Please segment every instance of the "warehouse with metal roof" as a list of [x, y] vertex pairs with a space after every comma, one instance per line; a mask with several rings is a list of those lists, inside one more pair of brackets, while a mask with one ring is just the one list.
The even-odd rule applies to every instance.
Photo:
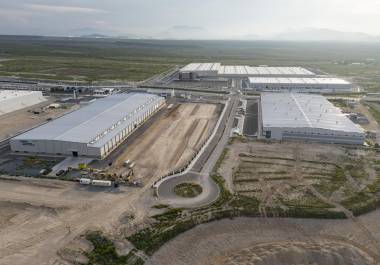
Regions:
[[20, 135], [10, 140], [12, 152], [16, 152], [59, 155], [74, 156], [82, 156], [98, 158], [104, 158], [128, 137], [135, 129], [152, 115], [165, 104], [165, 99], [156, 95], [144, 93], [132, 93], [124, 94], [116, 94], [100, 99], [88, 105], [66, 115]]
[[189, 79], [192, 80], [202, 78], [213, 78], [217, 77], [232, 78], [263, 77], [312, 77], [316, 75], [312, 72], [302, 67], [274, 67], [262, 66], [256, 67], [244, 65], [223, 65], [220, 63], [190, 63], [179, 70], [179, 79], [185, 80]]
[[48, 100], [43, 96], [41, 91], [35, 91], [15, 90], [0, 90], [0, 115], [1, 115], [15, 111], [32, 106]]
[[256, 91], [283, 91], [306, 92], [314, 92], [318, 93], [323, 92], [348, 92], [352, 91], [353, 87], [351, 83], [342, 79], [336, 78], [297, 78], [291, 77], [293, 78], [276, 78], [272, 77], [268, 78], [264, 77], [249, 77], [249, 87]]
[[313, 141], [329, 143], [352, 144], [363, 144], [365, 139], [365, 132], [360, 126], [355, 124], [342, 113], [340, 109], [336, 107], [324, 97], [320, 95], [297, 93], [267, 93], [265, 92], [261, 94], [260, 114], [261, 118], [261, 137], [269, 139], [283, 140], [296, 140]]

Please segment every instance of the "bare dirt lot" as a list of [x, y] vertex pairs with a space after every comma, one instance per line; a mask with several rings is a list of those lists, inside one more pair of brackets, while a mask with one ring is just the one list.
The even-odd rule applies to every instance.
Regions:
[[[218, 172], [226, 181], [226, 187], [243, 198], [250, 198], [259, 201], [260, 218], [239, 218], [233, 221], [227, 220], [201, 225], [179, 236], [159, 249], [152, 257], [151, 264], [174, 264], [179, 265], [192, 264], [233, 264], [238, 265], [253, 264], [257, 265], [266, 264], [349, 264], [379, 264], [380, 258], [379, 210], [356, 217], [355, 216], [377, 208], [379, 204], [379, 155], [378, 150], [354, 146], [345, 146], [295, 142], [285, 142], [281, 143], [258, 141], [251, 141], [235, 139], [229, 146]], [[334, 216], [336, 212], [345, 213], [347, 220], [334, 220], [279, 218], [266, 218], [273, 215], [290, 209], [307, 216], [320, 216], [324, 218]]]
[[[0, 178], [0, 265], [19, 264], [37, 265], [54, 264], [71, 264], [67, 260], [86, 261], [86, 257], [80, 252], [89, 248], [88, 244], [83, 245], [80, 237], [88, 230], [99, 230], [118, 238], [124, 238], [125, 231], [132, 232], [138, 230], [150, 220], [149, 216], [156, 213], [157, 209], [152, 208], [157, 202], [152, 195], [151, 186], [154, 181], [151, 177], [143, 188], [122, 187], [117, 189], [113, 188], [85, 187], [76, 183], [59, 181], [22, 178]], [[119, 160], [119, 164], [126, 159], [133, 159], [136, 163], [136, 173], [144, 177], [163, 174], [173, 167], [180, 166], [187, 161], [211, 132], [219, 115], [219, 106], [211, 104], [183, 104], [175, 107], [161, 117], [140, 137], [127, 148], [125, 156]]]
[[[141, 189], [123, 187], [119, 189], [90, 187], [82, 187], [76, 183], [60, 181], [18, 178], [7, 181], [3, 176], [0, 180], [0, 265], [6, 265], [15, 264], [20, 265], [27, 264], [32, 265], [69, 264], [57, 255], [64, 256], [68, 247], [73, 247], [79, 257], [83, 247], [77, 245], [79, 236], [85, 233], [87, 229], [100, 230], [110, 234], [115, 233], [122, 236], [121, 231], [125, 225], [133, 230], [134, 222], [141, 223], [145, 215], [145, 211], [149, 212], [151, 204], [153, 204], [149, 186]], [[125, 223], [122, 217], [130, 213], [134, 213], [134, 219]], [[71, 259], [75, 258], [72, 253], [68, 255]], [[84, 259], [80, 256], [79, 260]]]
[[125, 152], [119, 156], [110, 169], [111, 173], [123, 174], [127, 169], [123, 166], [124, 161], [129, 160], [133, 161], [135, 165], [133, 169], [135, 178], [146, 180], [164, 175], [183, 167], [201, 147], [213, 130], [218, 119], [221, 108], [221, 106], [213, 104], [187, 103], [175, 105], [150, 126], [149, 128], [130, 145], [126, 147]]
[[13, 112], [2, 115], [0, 115], [0, 140], [8, 138], [33, 127], [43, 123], [49, 118], [55, 118], [59, 117], [68, 112], [73, 110], [76, 107], [64, 109], [63, 108], [55, 109], [49, 109], [39, 114], [34, 114], [28, 110], [41, 110], [41, 108], [49, 105], [54, 102], [53, 97], [47, 101], [30, 107]]
[[258, 198], [264, 215], [266, 206], [284, 209], [291, 207], [313, 207], [315, 211], [325, 209], [341, 211], [346, 208], [357, 215], [379, 205], [380, 183], [380, 155], [377, 150], [351, 146], [346, 147], [335, 145], [295, 142], [269, 143], [257, 141], [243, 142], [237, 141], [229, 147], [228, 155], [218, 171], [226, 180], [229, 188], [240, 195]]
[[380, 236], [378, 232], [380, 227], [378, 220], [380, 216], [380, 210], [361, 217], [357, 220], [366, 226], [371, 233], [364, 233], [361, 225], [351, 220], [329, 220], [245, 218], [238, 218], [234, 220], [224, 220], [201, 225], [179, 236], [165, 245], [153, 255], [150, 264], [159, 265], [219, 265], [232, 264], [236, 265], [303, 264], [334, 265], [338, 264], [345, 265], [372, 265], [379, 264], [379, 244]]

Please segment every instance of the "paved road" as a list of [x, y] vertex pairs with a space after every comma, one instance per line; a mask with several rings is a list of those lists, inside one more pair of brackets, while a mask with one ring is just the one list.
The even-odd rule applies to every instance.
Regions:
[[[219, 191], [218, 187], [210, 177], [213, 168], [223, 151], [228, 142], [231, 132], [235, 115], [239, 100], [239, 96], [235, 94], [230, 97], [230, 101], [226, 106], [226, 110], [223, 114], [208, 145], [185, 172], [168, 178], [163, 180], [156, 185], [157, 189], [157, 194], [162, 203], [169, 204], [176, 207], [184, 207], [189, 208], [198, 207], [209, 204], [216, 200], [219, 195]], [[173, 190], [176, 185], [188, 182], [193, 182], [201, 185], [203, 189], [202, 193], [198, 196], [194, 198], [182, 198], [176, 195]]]

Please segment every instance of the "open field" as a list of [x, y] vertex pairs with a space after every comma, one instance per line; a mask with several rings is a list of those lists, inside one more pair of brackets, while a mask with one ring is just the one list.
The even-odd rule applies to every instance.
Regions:
[[[114, 234], [122, 237], [123, 229], [134, 230], [137, 224], [142, 223], [154, 202], [150, 192], [149, 185], [141, 189], [131, 188], [122, 188], [118, 189], [93, 187], [80, 187], [78, 183], [48, 180], [21, 178], [7, 180], [1, 176], [0, 186], [0, 265], [16, 264], [20, 265], [63, 264], [73, 264], [67, 262], [78, 261], [86, 263], [88, 259], [83, 253], [92, 251], [91, 245], [82, 237], [88, 229], [104, 231], [108, 234]], [[117, 248], [127, 252], [130, 247], [124, 246]]]
[[370, 214], [360, 217], [357, 221], [347, 220], [329, 220], [287, 219], [239, 218], [232, 220], [223, 220], [201, 225], [179, 236], [165, 245], [154, 254], [149, 264], [160, 265], [244, 265], [253, 265], [276, 264], [287, 265], [300, 264], [347, 265], [373, 265], [379, 263], [379, 245], [380, 239], [378, 218], [380, 217], [380, 211], [376, 211]]
[[[174, 211], [168, 211], [159, 218], [159, 225], [171, 224], [176, 226], [177, 237], [167, 243], [153, 253], [150, 264], [196, 265], [249, 264], [261, 265], [268, 264], [310, 264], [314, 263], [330, 265], [378, 264], [380, 260], [380, 239], [378, 218], [380, 214], [380, 210], [375, 210], [379, 205], [379, 152], [374, 149], [294, 142], [272, 143], [234, 139], [227, 148], [216, 167], [216, 171], [224, 179], [214, 178], [219, 183], [223, 183], [231, 192], [222, 189], [219, 200], [208, 207], [174, 215]], [[252, 216], [257, 218], [241, 218], [202, 224], [193, 229], [198, 221], [206, 216], [215, 215], [217, 219], [238, 216]], [[306, 217], [312, 219], [274, 218], [278, 217]], [[374, 213], [355, 216], [375, 209]], [[188, 214], [193, 222], [185, 221]], [[336, 218], [341, 220], [320, 220]]]
[[315, 212], [324, 211], [328, 209], [332, 211], [346, 209], [351, 210], [355, 216], [380, 206], [380, 169], [379, 165], [380, 155], [377, 150], [365, 149], [358, 147], [343, 147], [336, 145], [311, 144], [286, 142], [282, 143], [249, 142], [245, 143], [237, 141], [229, 147], [228, 155], [218, 173], [225, 178], [231, 190], [241, 195], [258, 199], [260, 203], [260, 209], [265, 216], [267, 208], [276, 209], [293, 209], [297, 208]]
[[129, 170], [123, 165], [125, 160], [129, 160], [136, 164], [133, 169], [135, 178], [141, 179], [145, 181], [162, 176], [185, 166], [186, 164], [201, 147], [211, 133], [218, 119], [221, 110], [221, 106], [213, 104], [188, 103], [174, 105], [171, 110], [166, 110], [164, 114], [157, 120], [140, 136], [130, 145], [126, 147], [124, 152], [117, 157], [112, 166], [108, 171], [109, 173], [124, 174]]
[[43, 123], [47, 121], [47, 119], [60, 117], [66, 113], [78, 108], [78, 106], [74, 106], [70, 108], [47, 109], [39, 114], [34, 114], [28, 110], [40, 110], [44, 107], [54, 102], [53, 97], [51, 99], [45, 102], [26, 108], [13, 112], [2, 115], [0, 115], [0, 140], [5, 139]]
[[34, 78], [58, 80], [63, 79], [89, 82], [103, 80], [121, 80], [140, 81], [180, 65], [195, 61], [203, 62], [208, 61], [219, 61], [226, 64], [239, 64], [281, 66], [298, 65], [349, 78], [372, 91], [380, 91], [379, 81], [380, 71], [380, 49], [378, 45], [369, 43], [299, 42], [238, 41], [191, 41], [157, 40], [95, 39], [0, 36], [0, 59], [13, 59], [1, 61], [0, 76], [18, 76], [28, 78]]

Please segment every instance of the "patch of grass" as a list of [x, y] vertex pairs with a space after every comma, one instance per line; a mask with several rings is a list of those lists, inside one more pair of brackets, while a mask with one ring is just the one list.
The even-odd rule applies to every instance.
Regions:
[[380, 198], [376, 197], [377, 196], [372, 196], [364, 192], [359, 192], [341, 202], [342, 205], [351, 211], [356, 216], [372, 211], [380, 207]]
[[328, 197], [334, 192], [344, 185], [347, 180], [345, 176], [345, 174], [344, 169], [340, 167], [336, 167], [335, 171], [334, 172], [329, 180], [323, 179], [317, 184], [312, 185], [320, 192], [324, 195]]
[[380, 175], [378, 176], [377, 176], [376, 180], [372, 183], [367, 186], [366, 191], [370, 193], [375, 195], [376, 194], [380, 192]]
[[121, 256], [117, 255], [116, 249], [112, 241], [107, 238], [100, 232], [88, 232], [85, 238], [93, 244], [94, 248], [91, 252], [85, 253], [89, 260], [87, 265], [143, 265], [144, 261], [139, 257], [135, 255], [136, 250], [130, 251], [127, 255]]
[[176, 195], [181, 197], [188, 198], [192, 198], [196, 197], [202, 193], [202, 188], [200, 185], [193, 183], [181, 183], [174, 187], [174, 191]]
[[229, 149], [227, 148], [225, 148], [222, 153], [221, 155], [215, 164], [212, 171], [213, 173], [211, 174], [217, 174], [218, 169], [219, 169], [228, 153]]
[[158, 221], [162, 222], [166, 221], [166, 222], [175, 220], [179, 217], [180, 217], [183, 211], [181, 208], [172, 208], [174, 209], [170, 209], [165, 212], [164, 213], [152, 216], [152, 218], [156, 219]]
[[157, 250], [165, 243], [171, 239], [184, 232], [191, 229], [191, 228], [195, 227], [196, 223], [192, 220], [185, 221], [180, 221], [165, 229], [161, 230], [157, 230], [149, 228], [144, 229], [135, 234], [126, 238], [133, 243], [136, 248], [143, 250], [146, 254], [151, 255]]
[[211, 205], [215, 207], [221, 206], [232, 199], [232, 195], [229, 190], [225, 187], [225, 181], [223, 177], [217, 174], [215, 174], [211, 176], [214, 182], [218, 185], [220, 192], [218, 199]]
[[371, 112], [371, 114], [379, 124], [380, 122], [380, 105], [377, 103], [373, 103], [365, 102], [367, 103], [363, 103], [368, 107], [370, 114]]

